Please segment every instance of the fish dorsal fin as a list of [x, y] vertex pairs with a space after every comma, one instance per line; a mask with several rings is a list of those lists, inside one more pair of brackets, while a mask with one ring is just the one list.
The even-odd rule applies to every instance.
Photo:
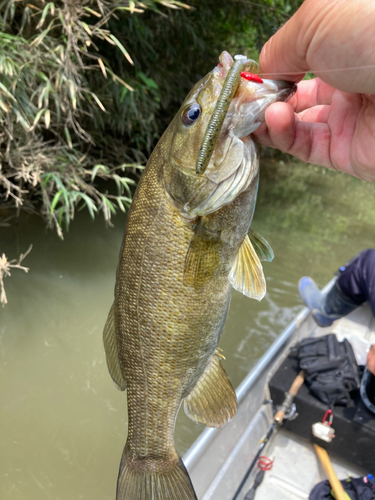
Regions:
[[246, 235], [237, 253], [236, 258], [228, 278], [234, 289], [249, 297], [260, 301], [264, 296], [266, 292], [266, 283], [263, 272], [262, 266], [258, 257], [248, 236]]
[[254, 229], [250, 228], [248, 234], [249, 237], [254, 249], [258, 256], [261, 261], [265, 261], [270, 262], [274, 259], [274, 253], [272, 249], [267, 240], [263, 237]]
[[190, 393], [184, 400], [184, 410], [188, 417], [197, 423], [202, 423], [210, 427], [218, 428], [227, 424], [234, 416], [237, 410], [237, 398], [235, 392], [221, 363], [219, 357], [224, 358], [221, 353], [217, 350], [211, 361]]
[[123, 392], [126, 388], [126, 382], [122, 374], [118, 354], [118, 350], [115, 331], [114, 304], [113, 304], [109, 312], [107, 320], [104, 328], [103, 335], [103, 340], [105, 351], [107, 364], [109, 372], [117, 388]]
[[184, 274], [184, 285], [199, 288], [209, 281], [218, 269], [220, 265], [220, 249], [219, 244], [217, 241], [204, 238], [198, 235], [194, 235], [190, 245], [186, 256]]

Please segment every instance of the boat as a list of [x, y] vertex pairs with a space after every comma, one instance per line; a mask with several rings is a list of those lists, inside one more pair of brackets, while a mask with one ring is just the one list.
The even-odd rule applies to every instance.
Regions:
[[[345, 338], [358, 343], [364, 342], [370, 345], [375, 343], [375, 319], [367, 302], [348, 315], [334, 322], [331, 327], [321, 328], [316, 324], [308, 308], [303, 309], [276, 340], [245, 378], [236, 391], [238, 400], [238, 410], [234, 419], [221, 429], [206, 429], [193, 444], [183, 458], [193, 483], [199, 500], [243, 500], [254, 482], [255, 475], [259, 469], [255, 466], [240, 492], [236, 493], [258, 451], [261, 442], [274, 420], [276, 401], [271, 401], [284, 396], [277, 393], [278, 372], [290, 355], [291, 347], [305, 338], [335, 333], [339, 341]], [[273, 460], [272, 469], [265, 472], [263, 481], [256, 490], [255, 500], [295, 500], [308, 499], [313, 486], [327, 478], [314, 449], [311, 437], [311, 422], [307, 424], [311, 413], [315, 412], [321, 421], [326, 409], [325, 405], [312, 396], [316, 402], [314, 410], [303, 408], [304, 402], [297, 394], [295, 401], [297, 417], [287, 422], [272, 434], [262, 453]], [[347, 408], [336, 409], [335, 405], [333, 427], [337, 426], [334, 443], [346, 445], [335, 447], [340, 450], [340, 454], [327, 448], [332, 465], [339, 479], [363, 476], [375, 471], [375, 416], [366, 409], [360, 414], [357, 410], [355, 418], [347, 418]], [[334, 279], [324, 289], [333, 285]], [[342, 413], [337, 417], [337, 410]], [[305, 385], [304, 390], [309, 393]]]

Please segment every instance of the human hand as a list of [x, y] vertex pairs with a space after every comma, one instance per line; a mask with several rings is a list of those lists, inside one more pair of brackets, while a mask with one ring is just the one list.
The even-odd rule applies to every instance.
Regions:
[[297, 92], [288, 103], [275, 103], [267, 109], [265, 123], [254, 134], [259, 142], [291, 154], [305, 161], [340, 170], [369, 181], [375, 180], [375, 53], [371, 48], [375, 39], [373, 27], [375, 22], [375, 10], [371, 1], [361, 0], [352, 1], [338, 0], [306, 0], [297, 13], [265, 44], [260, 57], [261, 75], [275, 79], [284, 79], [299, 82], [307, 70], [312, 69], [320, 78], [299, 83]]
[[373, 345], [368, 354], [367, 359], [367, 367], [370, 372], [374, 375], [375, 375], [375, 345]]

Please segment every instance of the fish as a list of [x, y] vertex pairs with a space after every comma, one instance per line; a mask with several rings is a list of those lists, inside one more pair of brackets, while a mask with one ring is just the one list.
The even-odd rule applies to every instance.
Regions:
[[265, 111], [272, 102], [285, 100], [295, 92], [295, 85], [288, 82], [262, 80], [256, 73], [258, 67], [256, 63], [241, 56], [234, 59], [225, 51], [220, 55], [218, 65], [193, 87], [151, 154], [137, 187], [128, 214], [116, 276], [115, 297], [104, 328], [103, 337], [108, 369], [117, 389], [127, 391], [128, 413], [128, 434], [121, 460], [117, 484], [116, 500], [192, 500], [197, 498], [188, 473], [174, 446], [174, 430], [177, 413], [182, 402], [186, 413], [194, 422], [217, 428], [223, 426], [233, 418], [237, 409], [236, 394], [222, 365], [224, 356], [218, 345], [228, 311], [233, 288], [258, 301], [264, 296], [266, 285], [260, 260], [272, 260], [273, 252], [267, 241], [251, 228], [258, 187], [259, 171], [259, 154], [251, 134], [264, 120]]

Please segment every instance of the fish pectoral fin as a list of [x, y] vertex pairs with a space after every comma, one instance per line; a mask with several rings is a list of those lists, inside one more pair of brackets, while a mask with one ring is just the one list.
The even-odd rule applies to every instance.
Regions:
[[122, 374], [118, 354], [118, 350], [115, 331], [114, 304], [113, 304], [109, 312], [108, 316], [103, 332], [103, 340], [105, 351], [107, 364], [109, 372], [117, 388], [123, 392], [126, 388], [126, 382]]
[[249, 237], [255, 251], [259, 258], [259, 260], [264, 261], [271, 262], [274, 257], [274, 253], [272, 249], [267, 240], [263, 237], [254, 229], [250, 228], [248, 234]]
[[237, 252], [236, 258], [228, 278], [234, 289], [249, 297], [260, 301], [264, 296], [266, 292], [266, 283], [263, 272], [262, 266], [255, 250], [247, 234]]
[[209, 281], [215, 273], [220, 268], [220, 246], [218, 241], [203, 238], [197, 235], [194, 235], [188, 250], [185, 261], [184, 276], [184, 280], [183, 282], [185, 286], [192, 286], [198, 289]]
[[196, 423], [202, 423], [210, 427], [218, 428], [227, 424], [234, 416], [237, 410], [237, 399], [236, 394], [220, 361], [220, 357], [223, 358], [222, 354], [217, 351], [214, 356], [211, 362], [207, 367], [193, 389], [184, 400], [184, 408], [186, 415]]

